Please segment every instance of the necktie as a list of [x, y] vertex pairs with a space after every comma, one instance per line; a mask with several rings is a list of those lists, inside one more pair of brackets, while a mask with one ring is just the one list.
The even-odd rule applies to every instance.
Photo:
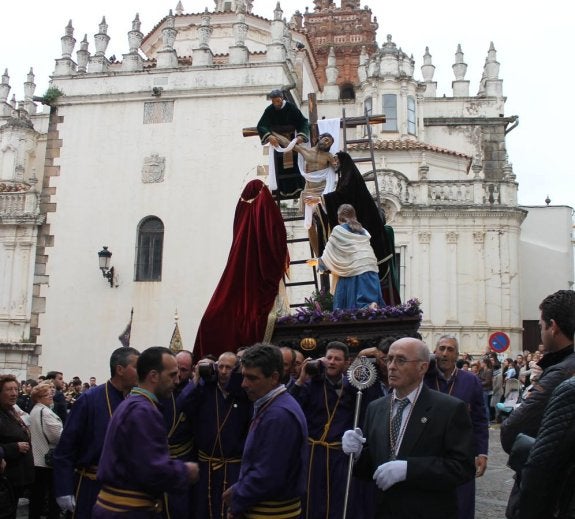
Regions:
[[397, 403], [397, 407], [396, 412], [391, 421], [390, 430], [390, 434], [392, 457], [394, 460], [398, 447], [398, 443], [402, 420], [403, 413], [405, 409], [410, 402], [408, 398], [404, 398], [402, 399], [394, 399]]

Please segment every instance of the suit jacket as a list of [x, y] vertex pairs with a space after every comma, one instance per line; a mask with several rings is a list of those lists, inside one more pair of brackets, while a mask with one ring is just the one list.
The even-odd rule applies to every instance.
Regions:
[[[418, 517], [429, 519], [448, 519], [457, 517], [456, 487], [475, 477], [473, 428], [465, 404], [459, 399], [431, 390], [424, 385], [411, 413], [398, 454], [397, 459], [407, 461], [407, 480], [396, 484], [384, 492], [377, 490], [376, 517], [388, 519], [412, 519]], [[368, 406], [363, 431], [367, 440], [355, 469], [357, 476], [370, 479], [377, 467], [391, 459], [389, 431], [390, 409], [392, 394], [373, 402]]]

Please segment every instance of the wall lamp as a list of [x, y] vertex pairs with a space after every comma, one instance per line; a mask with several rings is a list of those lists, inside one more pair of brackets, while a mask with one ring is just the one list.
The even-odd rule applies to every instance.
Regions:
[[98, 252], [99, 262], [99, 267], [102, 272], [103, 277], [107, 279], [111, 287], [114, 287], [114, 266], [110, 267], [110, 262], [112, 254], [109, 250], [107, 246], [103, 246], [102, 250]]

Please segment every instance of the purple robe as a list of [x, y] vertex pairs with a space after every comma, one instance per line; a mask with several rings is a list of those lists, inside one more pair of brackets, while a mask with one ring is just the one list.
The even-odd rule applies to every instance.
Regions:
[[[465, 402], [470, 415], [473, 428], [475, 455], [488, 454], [489, 428], [489, 423], [484, 402], [481, 382], [476, 375], [468, 371], [456, 369], [453, 375], [448, 381], [437, 372], [431, 372], [426, 375], [425, 383], [430, 388], [455, 397]], [[473, 519], [475, 515], [475, 479], [457, 487], [458, 513], [458, 519]]]
[[171, 459], [169, 454], [166, 427], [156, 399], [151, 394], [141, 389], [135, 388], [131, 394], [118, 408], [110, 421], [103, 448], [98, 471], [98, 480], [103, 484], [91, 517], [95, 519], [109, 519], [113, 518], [138, 519], [162, 517], [158, 510], [148, 509], [140, 510], [133, 508], [118, 512], [111, 509], [120, 506], [103, 493], [116, 494], [126, 493], [139, 499], [163, 504], [165, 491], [187, 492], [189, 482], [188, 470], [184, 462]]
[[[309, 432], [310, 454], [310, 465], [307, 481], [307, 496], [303, 508], [306, 519], [341, 519], [344, 502], [349, 462], [349, 457], [341, 450], [341, 439], [345, 431], [353, 428], [353, 423], [357, 391], [349, 382], [347, 378], [343, 377], [340, 398], [335, 386], [322, 376], [316, 376], [302, 386], [293, 385], [290, 392], [300, 404], [306, 417]], [[373, 483], [352, 478], [348, 503], [348, 515], [356, 519], [373, 517], [375, 493], [375, 487]], [[370, 402], [380, 396], [381, 391], [377, 384], [363, 391], [361, 411], [358, 423], [362, 423], [365, 409]]]
[[108, 424], [113, 413], [124, 399], [123, 393], [116, 389], [109, 381], [104, 384], [95, 387], [82, 394], [72, 407], [67, 419], [61, 436], [54, 453], [54, 493], [56, 497], [71, 495], [75, 495], [76, 501], [76, 507], [72, 517], [82, 519], [91, 517], [92, 510], [98, 493], [100, 489], [100, 484], [96, 479], [96, 472]]
[[242, 454], [252, 414], [252, 405], [240, 387], [242, 376], [237, 372], [232, 374], [232, 383], [228, 385], [229, 394], [225, 397], [215, 381], [200, 380], [198, 384], [185, 390], [178, 400], [178, 405], [182, 407], [182, 412], [193, 425], [195, 448], [200, 466], [200, 478], [197, 484], [193, 486], [192, 491], [194, 498], [194, 509], [197, 518], [218, 518], [225, 516], [221, 497], [224, 491], [238, 480]]
[[[159, 408], [163, 416], [168, 436], [168, 441], [170, 456], [173, 459], [178, 459], [184, 461], [192, 461], [193, 439], [192, 423], [185, 414], [181, 412], [181, 409], [177, 402], [175, 392], [170, 397], [161, 401]], [[187, 491], [185, 492], [168, 492], [166, 495], [166, 504], [170, 518], [180, 518], [184, 519], [192, 517], [192, 502], [191, 493]], [[191, 382], [182, 388], [192, 386]]]
[[260, 503], [268, 501], [286, 501], [304, 498], [308, 459], [307, 428], [305, 417], [299, 405], [290, 394], [284, 391], [259, 409], [252, 421], [245, 444], [239, 479], [233, 487], [230, 509], [234, 516], [241, 516]]

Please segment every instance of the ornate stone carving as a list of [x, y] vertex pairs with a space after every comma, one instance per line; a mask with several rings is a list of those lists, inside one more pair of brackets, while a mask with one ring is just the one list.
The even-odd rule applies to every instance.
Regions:
[[477, 231], [473, 232], [473, 237], [474, 243], [479, 244], [483, 244], [484, 242], [485, 236], [485, 232], [483, 231]]
[[454, 231], [450, 231], [446, 233], [447, 244], [456, 244], [458, 239], [458, 233]]
[[144, 164], [142, 170], [142, 183], [159, 183], [164, 181], [165, 165], [165, 157], [161, 157], [155, 153], [144, 159]]
[[423, 244], [429, 244], [431, 240], [431, 232], [427, 231], [420, 231], [418, 234], [418, 238], [420, 243]]

